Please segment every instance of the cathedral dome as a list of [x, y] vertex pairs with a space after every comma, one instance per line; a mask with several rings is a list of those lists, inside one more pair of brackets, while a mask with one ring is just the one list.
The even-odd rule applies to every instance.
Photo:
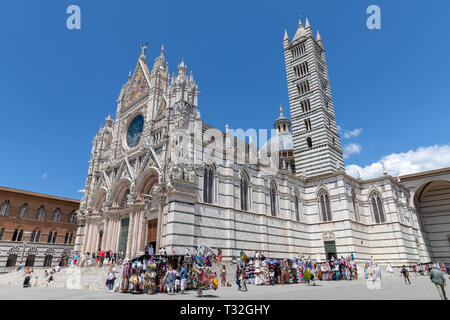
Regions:
[[272, 137], [262, 148], [263, 151], [270, 153], [285, 151], [293, 150], [293, 140], [292, 135], [290, 130], [291, 128], [291, 124], [290, 120], [283, 115], [283, 110], [280, 104], [280, 115], [274, 123], [274, 127], [277, 131], [276, 136]]

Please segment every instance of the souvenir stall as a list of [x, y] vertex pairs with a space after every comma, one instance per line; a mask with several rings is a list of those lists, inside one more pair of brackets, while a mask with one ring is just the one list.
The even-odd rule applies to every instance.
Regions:
[[206, 289], [212, 288], [215, 290], [217, 290], [219, 284], [219, 280], [215, 272], [212, 272], [212, 265], [211, 258], [215, 256], [213, 250], [206, 246], [202, 246], [201, 254], [194, 255], [193, 258], [192, 273], [193, 271], [193, 288], [197, 288], [197, 294], [200, 298], [203, 294], [203, 290]]
[[264, 274], [265, 266], [264, 261], [258, 260], [260, 259], [255, 259], [254, 264], [255, 271], [254, 274], [254, 284], [257, 285], [264, 285], [266, 281], [265, 280]]
[[124, 265], [123, 272], [122, 293], [128, 293], [143, 294], [141, 293], [153, 294], [159, 292], [165, 292], [165, 286], [162, 282], [169, 265], [175, 270], [179, 270], [184, 263], [186, 264], [187, 276], [187, 289], [191, 289], [190, 282], [192, 285], [192, 281], [189, 281], [192, 277], [191, 267], [192, 263], [191, 257], [177, 256], [147, 255], [143, 255], [127, 262]]
[[255, 284], [256, 275], [256, 271], [255, 262], [254, 260], [250, 260], [247, 266], [246, 271], [246, 272], [248, 276], [248, 283], [251, 284]]

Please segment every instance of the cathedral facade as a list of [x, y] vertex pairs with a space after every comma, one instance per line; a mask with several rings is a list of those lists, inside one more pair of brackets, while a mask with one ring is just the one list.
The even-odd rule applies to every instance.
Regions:
[[417, 208], [415, 191], [403, 184], [400, 177], [391, 177], [387, 173], [376, 179], [364, 180], [345, 174], [341, 144], [336, 123], [323, 42], [318, 32], [315, 37], [307, 19], [304, 26], [301, 21], [291, 41], [286, 31], [283, 41], [291, 120], [283, 115], [282, 108], [274, 124], [275, 135], [259, 149], [253, 142], [258, 138], [248, 132], [241, 136], [226, 125], [225, 132], [203, 123], [198, 107], [198, 86], [183, 60], [178, 66], [177, 74], [170, 75], [163, 48], [150, 70], [144, 45], [135, 69], [121, 89], [114, 121], [109, 115], [94, 138], [85, 189], [78, 213], [78, 226], [75, 251], [92, 252], [100, 249], [117, 251], [123, 250], [128, 260], [142, 254], [149, 243], [155, 250], [174, 247], [177, 254], [184, 254], [186, 248], [192, 249], [202, 245], [222, 248], [225, 260], [235, 258], [242, 250], [250, 254], [258, 250], [272, 258], [292, 258], [302, 255], [321, 260], [352, 253], [361, 261], [369, 261], [372, 257], [380, 262], [398, 265], [420, 261], [427, 262], [433, 259], [427, 230]]

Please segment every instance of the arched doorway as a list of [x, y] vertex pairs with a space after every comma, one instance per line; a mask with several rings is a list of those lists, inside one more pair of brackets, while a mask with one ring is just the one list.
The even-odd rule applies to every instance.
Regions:
[[429, 247], [431, 259], [435, 262], [439, 262], [450, 263], [450, 181], [431, 181], [421, 186], [416, 192], [414, 200], [416, 208], [418, 212], [418, 220], [420, 227], [426, 236]]
[[35, 258], [36, 256], [31, 254], [26, 256], [28, 257], [27, 258], [25, 263], [25, 267], [33, 267], [35, 262]]
[[153, 248], [153, 252], [156, 252], [157, 234], [157, 228], [158, 222], [157, 224], [158, 219], [154, 219], [149, 221], [148, 222], [147, 242], [147, 243], [149, 246]]
[[98, 246], [97, 250], [99, 251], [103, 248], [101, 248], [103, 239], [103, 230], [102, 230], [100, 231], [99, 232], [98, 244], [97, 248]]
[[150, 247], [153, 248], [153, 252], [155, 253], [157, 248], [158, 222], [157, 214], [158, 210], [158, 203], [154, 199], [154, 195], [155, 187], [158, 183], [159, 179], [159, 171], [153, 167], [149, 167], [140, 174], [136, 182], [136, 188], [139, 198], [143, 200], [146, 204], [143, 210], [142, 214], [148, 213], [147, 230], [142, 230], [142, 236], [139, 241], [139, 246], [137, 251], [146, 250]]

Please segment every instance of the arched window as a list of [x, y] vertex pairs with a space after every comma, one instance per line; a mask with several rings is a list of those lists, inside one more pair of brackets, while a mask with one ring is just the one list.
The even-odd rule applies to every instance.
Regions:
[[61, 215], [61, 211], [60, 208], [56, 208], [53, 213], [52, 221], [57, 222], [61, 221], [60, 220]]
[[352, 201], [353, 209], [356, 221], [360, 221], [359, 206], [357, 200], [356, 193], [354, 189], [352, 189]]
[[128, 206], [127, 199], [128, 201], [128, 196], [130, 193], [130, 189], [127, 189], [124, 193], [124, 194], [120, 203], [120, 208], [127, 208]]
[[16, 241], [18, 242], [22, 241], [23, 231], [23, 229], [15, 229], [14, 233], [13, 234], [12, 241]]
[[57, 236], [57, 232], [54, 232], [53, 234], [52, 243], [56, 243]]
[[17, 229], [15, 229], [12, 237], [11, 241], [16, 241], [18, 234], [19, 230]]
[[213, 203], [214, 199], [213, 195], [214, 193], [214, 169], [209, 166], [205, 166], [204, 170], [203, 185], [203, 201], [207, 203]]
[[53, 236], [53, 232], [50, 232], [48, 236], [48, 240], [47, 243], [51, 243], [52, 241]]
[[331, 209], [329, 197], [328, 193], [326, 191], [322, 191], [319, 197], [320, 199], [320, 206], [322, 221], [332, 221]]
[[2, 205], [0, 208], [0, 216], [9, 216], [10, 206], [10, 201], [8, 200], [6, 200]]
[[76, 221], [76, 214], [75, 210], [72, 210], [72, 211], [69, 216], [69, 221], [67, 222], [71, 223], [75, 223]]
[[243, 171], [241, 175], [240, 186], [240, 192], [241, 206], [241, 210], [245, 211], [249, 211], [250, 209], [250, 196], [249, 179], [248, 175], [244, 172]]
[[29, 209], [27, 203], [22, 203], [24, 204], [20, 207], [19, 211], [18, 218], [26, 218], [27, 214]]
[[70, 234], [69, 237], [68, 243], [69, 245], [72, 244], [73, 236], [73, 234]]
[[31, 235], [30, 242], [39, 242], [40, 236], [40, 231], [36, 230], [34, 230]]
[[385, 221], [385, 217], [382, 202], [380, 197], [375, 191], [371, 196], [371, 202], [374, 219], [376, 223], [384, 223]]
[[296, 194], [294, 198], [294, 202], [295, 212], [296, 220], [299, 221], [300, 221], [300, 206], [299, 208], [300, 204], [300, 199], [298, 195]]
[[64, 244], [67, 244], [68, 243], [69, 235], [67, 232], [65, 235]]
[[44, 205], [41, 205], [38, 209], [36, 215], [36, 219], [39, 220], [43, 220], [45, 216], [45, 212]]
[[17, 240], [15, 241], [22, 241], [23, 231], [23, 229], [20, 229], [19, 233], [17, 235]]
[[270, 203], [271, 215], [273, 216], [277, 216], [277, 191], [276, 184], [273, 182], [271, 182], [270, 187]]
[[312, 141], [311, 137], [308, 137], [306, 140], [308, 147], [308, 148], [312, 148]]
[[5, 229], [2, 227], [0, 230], [0, 240], [4, 239], [3, 238], [4, 233]]

